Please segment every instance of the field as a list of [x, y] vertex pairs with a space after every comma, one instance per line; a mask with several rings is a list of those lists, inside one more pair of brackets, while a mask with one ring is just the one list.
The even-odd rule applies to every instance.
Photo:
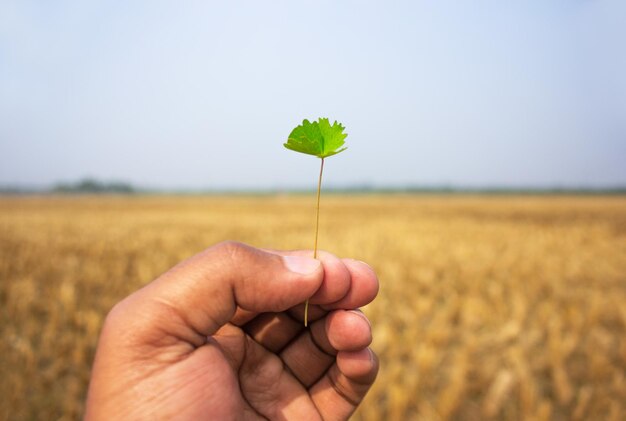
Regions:
[[[378, 381], [354, 418], [358, 420], [471, 420], [490, 419], [523, 420], [626, 420], [626, 197], [504, 196], [330, 196], [323, 197], [320, 248], [369, 262], [380, 276], [381, 290], [378, 299], [364, 310], [373, 321], [374, 347], [382, 360]], [[238, 240], [256, 246], [288, 249], [313, 247], [314, 201], [313, 196], [276, 196], [246, 197], [0, 197], [0, 420], [78, 419], [81, 415], [100, 323], [113, 304], [182, 259], [224, 238]]]

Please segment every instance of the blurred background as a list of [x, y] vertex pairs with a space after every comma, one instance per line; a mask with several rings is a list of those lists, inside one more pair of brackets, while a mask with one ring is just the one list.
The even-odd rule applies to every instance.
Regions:
[[626, 418], [626, 227], [626, 54], [626, 4], [618, 0], [530, 1], [257, 2], [75, 1], [48, 2], [0, 0], [0, 361], [0, 419], [79, 419], [98, 333], [109, 307], [180, 260], [216, 242], [231, 239], [274, 248], [311, 248], [314, 228], [314, 189], [320, 161], [282, 148], [287, 135], [304, 118], [328, 117], [346, 125], [348, 151], [330, 159], [326, 168], [320, 239], [322, 249], [370, 262], [381, 276], [381, 296], [365, 310], [374, 322], [374, 345], [382, 360], [381, 376], [355, 419], [622, 419]]

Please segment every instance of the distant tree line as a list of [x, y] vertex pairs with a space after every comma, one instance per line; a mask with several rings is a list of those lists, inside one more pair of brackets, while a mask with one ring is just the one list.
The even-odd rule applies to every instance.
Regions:
[[[545, 187], [541, 188], [505, 187], [466, 187], [442, 185], [438, 186], [418, 185], [396, 186], [373, 186], [366, 183], [341, 187], [332, 185], [325, 188], [325, 194], [441, 194], [446, 195], [469, 194], [502, 195], [569, 195], [573, 194], [590, 195], [626, 195], [626, 185], [609, 186], [593, 188], [587, 187]], [[296, 194], [309, 194], [313, 192], [310, 188], [304, 189], [293, 188], [287, 189], [222, 189], [218, 188], [183, 190], [149, 189], [135, 186], [126, 182], [106, 182], [91, 178], [85, 178], [74, 182], [57, 183], [51, 187], [6, 186], [0, 185], [0, 195], [58, 194], [157, 194], [161, 193], [174, 194], [281, 194], [285, 193]]]
[[61, 183], [54, 186], [51, 191], [55, 193], [92, 194], [116, 193], [119, 194], [130, 194], [136, 192], [135, 188], [130, 184], [122, 182], [103, 182], [93, 179], [87, 178], [74, 183]]

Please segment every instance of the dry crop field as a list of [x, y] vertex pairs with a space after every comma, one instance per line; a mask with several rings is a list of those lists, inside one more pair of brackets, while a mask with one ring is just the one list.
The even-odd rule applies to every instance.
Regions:
[[[578, 420], [626, 420], [626, 197], [504, 196], [327, 196], [323, 198], [320, 242], [323, 249], [369, 262], [376, 269], [382, 283], [378, 299], [364, 310], [373, 319], [374, 346], [382, 362], [378, 380], [355, 417], [359, 420], [468, 420], [491, 419]], [[80, 417], [99, 328], [109, 308], [127, 294], [146, 283], [183, 258], [224, 239], [234, 239], [258, 246], [277, 248], [311, 248], [313, 239], [314, 199], [310, 196], [204, 197], [0, 197], [0, 420], [76, 419]]]

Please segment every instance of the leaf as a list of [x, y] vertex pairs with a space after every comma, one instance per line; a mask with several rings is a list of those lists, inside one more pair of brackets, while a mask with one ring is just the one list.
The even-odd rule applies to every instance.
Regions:
[[288, 149], [322, 158], [337, 154], [348, 148], [342, 147], [347, 134], [343, 132], [345, 128], [336, 121], [331, 127], [328, 118], [319, 118], [318, 121], [310, 122], [306, 119], [292, 131], [284, 145]]

